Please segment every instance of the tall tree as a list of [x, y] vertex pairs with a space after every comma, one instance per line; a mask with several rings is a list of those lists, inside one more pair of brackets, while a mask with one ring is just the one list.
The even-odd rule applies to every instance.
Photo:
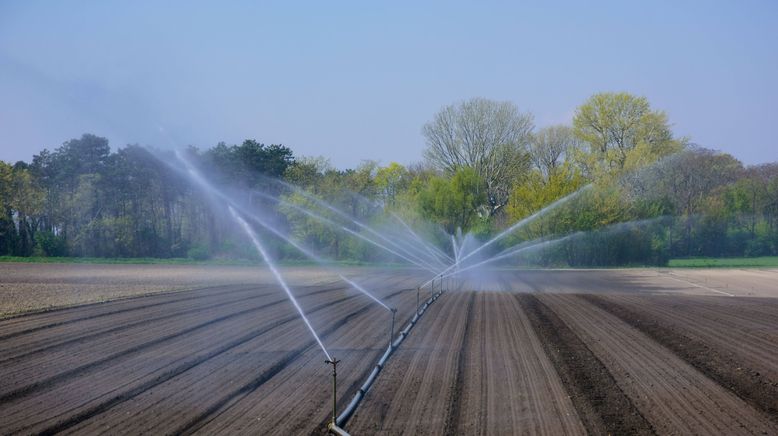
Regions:
[[680, 216], [684, 222], [684, 255], [695, 255], [692, 251], [692, 233], [696, 215], [700, 213], [714, 190], [722, 186], [735, 182], [743, 173], [742, 163], [730, 155], [703, 148], [691, 148], [686, 151], [669, 156], [641, 171], [633, 184], [632, 191], [638, 190], [638, 195], [645, 198], [662, 200], [670, 204], [675, 215]]
[[437, 168], [451, 175], [464, 168], [471, 168], [486, 185], [486, 202], [488, 214], [493, 215], [507, 203], [514, 180], [524, 174], [530, 165], [527, 149], [533, 124], [532, 114], [520, 112], [516, 106], [509, 102], [498, 102], [481, 98], [474, 98], [457, 104], [447, 106], [440, 110], [429, 123], [425, 124], [422, 131], [427, 143], [425, 154], [426, 159]]
[[9, 254], [13, 251], [17, 234], [13, 220], [13, 167], [4, 161], [0, 161], [0, 251], [0, 255], [5, 255]]
[[652, 162], [657, 159], [680, 149], [683, 141], [674, 140], [665, 112], [652, 110], [646, 97], [639, 97], [626, 93], [600, 93], [592, 96], [577, 109], [573, 122], [575, 135], [589, 146], [589, 159], [585, 161], [586, 166], [591, 174], [601, 170], [618, 172], [627, 168], [634, 168]]
[[247, 139], [240, 145], [227, 146], [223, 141], [213, 148], [205, 152], [204, 156], [206, 160], [211, 165], [230, 183], [238, 183], [244, 186], [253, 188], [263, 183], [263, 176], [278, 178], [282, 177], [287, 169], [295, 162], [291, 149], [282, 145], [274, 144], [267, 146], [252, 139]]

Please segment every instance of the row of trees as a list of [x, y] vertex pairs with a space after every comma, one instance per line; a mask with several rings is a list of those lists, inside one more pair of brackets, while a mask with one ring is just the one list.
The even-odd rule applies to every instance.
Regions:
[[[358, 221], [380, 227], [398, 226], [396, 216], [445, 246], [451, 234], [471, 232], [482, 239], [574, 192], [575, 198], [516, 231], [501, 248], [523, 241], [565, 239], [532, 252], [526, 259], [547, 264], [587, 265], [633, 263], [662, 263], [673, 256], [778, 255], [778, 163], [746, 167], [729, 155], [706, 150], [674, 136], [665, 113], [653, 109], [645, 98], [623, 93], [604, 93], [591, 96], [576, 112], [572, 124], [535, 128], [532, 115], [507, 102], [473, 99], [442, 108], [421, 130], [427, 142], [424, 162], [406, 167], [396, 163], [384, 166], [368, 161], [354, 169], [336, 170], [323, 158], [296, 157], [290, 148], [248, 140], [238, 145], [219, 144], [206, 150], [190, 149], [185, 152], [216, 184], [239, 190], [267, 213], [276, 226], [325, 255], [338, 259], [388, 260], [341, 230], [300, 211], [299, 205], [336, 221], [336, 214], [315, 201], [322, 198]], [[179, 257], [246, 256], [252, 253], [222, 210], [211, 208], [202, 193], [169, 165], [173, 152], [154, 154], [134, 144], [112, 152], [106, 139], [86, 134], [51, 151], [43, 150], [30, 162], [0, 163], [0, 255], [33, 256]], [[277, 241], [273, 247], [279, 257], [299, 257], [291, 247]], [[281, 203], [258, 199], [257, 192], [281, 197]], [[352, 231], [364, 231], [357, 223], [344, 223]], [[297, 192], [277, 180], [303, 188]]]

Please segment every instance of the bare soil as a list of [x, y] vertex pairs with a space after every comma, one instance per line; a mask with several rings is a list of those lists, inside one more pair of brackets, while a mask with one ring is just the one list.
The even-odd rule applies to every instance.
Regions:
[[[502, 271], [464, 281], [435, 301], [388, 363], [346, 427], [353, 434], [778, 434], [775, 403], [778, 396], [778, 285], [776, 270], [719, 270], [707, 277], [702, 270], [564, 270], [560, 271]], [[331, 411], [331, 367], [323, 363], [324, 355], [284, 295], [261, 268], [142, 265], [55, 265], [1, 264], [0, 269], [0, 305], [6, 317], [0, 324], [0, 433], [223, 434], [322, 434]], [[315, 268], [287, 268], [285, 272], [306, 313], [332, 355], [339, 359], [338, 410], [346, 407], [389, 341], [389, 312]], [[398, 310], [397, 327], [403, 326], [415, 312], [415, 287], [426, 275], [416, 271], [354, 268], [350, 274]]]
[[[0, 319], [22, 313], [114, 300], [120, 298], [150, 295], [158, 293], [232, 284], [272, 284], [272, 277], [263, 267], [235, 266], [154, 265], [50, 264], [18, 263], [0, 263]], [[307, 284], [336, 279], [332, 274], [318, 269], [297, 267], [285, 269], [286, 275], [292, 283]]]
[[[709, 298], [678, 298], [667, 302], [666, 298], [648, 297], [608, 297], [585, 295], [586, 300], [616, 316], [672, 351], [696, 368], [720, 384], [728, 387], [739, 396], [772, 417], [774, 421], [778, 420], [778, 398], [775, 394], [778, 387], [778, 354], [778, 319], [774, 316], [764, 316], [765, 308], [772, 308], [772, 314], [778, 314], [778, 299], [750, 299], [728, 298], [724, 301], [713, 301]], [[759, 304], [759, 310], [754, 310], [754, 303]]]
[[589, 433], [598, 434], [654, 434], [653, 428], [628, 397], [602, 363], [559, 316], [532, 294], [519, 294], [517, 297], [542, 342], [544, 350], [552, 362], [568, 392], [578, 414]]

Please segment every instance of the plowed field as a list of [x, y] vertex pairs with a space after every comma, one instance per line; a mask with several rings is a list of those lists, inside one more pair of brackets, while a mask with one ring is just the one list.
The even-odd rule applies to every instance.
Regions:
[[[778, 434], [778, 270], [717, 271], [707, 277], [703, 271], [667, 270], [561, 271], [495, 271], [487, 279], [458, 282], [428, 309], [384, 368], [345, 428], [354, 434]], [[0, 265], [0, 301], [6, 315], [23, 310], [31, 312], [0, 320], [0, 434], [62, 433], [157, 434], [322, 434], [331, 410], [331, 366], [282, 292], [266, 274], [256, 274], [250, 269], [211, 269], [200, 277], [188, 267], [101, 266], [96, 269]], [[338, 368], [338, 410], [345, 408], [388, 344], [390, 314], [372, 301], [316, 269], [287, 270], [295, 294], [331, 354], [342, 361]], [[353, 269], [350, 275], [398, 310], [397, 331], [413, 316], [416, 300], [415, 286], [426, 276], [418, 271]], [[143, 274], [148, 273], [149, 290], [144, 293]]]

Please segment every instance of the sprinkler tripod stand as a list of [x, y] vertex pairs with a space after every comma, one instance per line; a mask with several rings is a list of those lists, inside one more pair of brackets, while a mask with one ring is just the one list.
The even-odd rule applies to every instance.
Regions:
[[332, 374], [333, 380], [333, 396], [332, 415], [332, 419], [328, 426], [328, 430], [334, 434], [343, 435], [349, 435], [344, 430], [337, 426], [337, 364], [341, 362], [332, 356], [331, 360], [325, 360], [325, 364], [331, 364], [333, 368]]

